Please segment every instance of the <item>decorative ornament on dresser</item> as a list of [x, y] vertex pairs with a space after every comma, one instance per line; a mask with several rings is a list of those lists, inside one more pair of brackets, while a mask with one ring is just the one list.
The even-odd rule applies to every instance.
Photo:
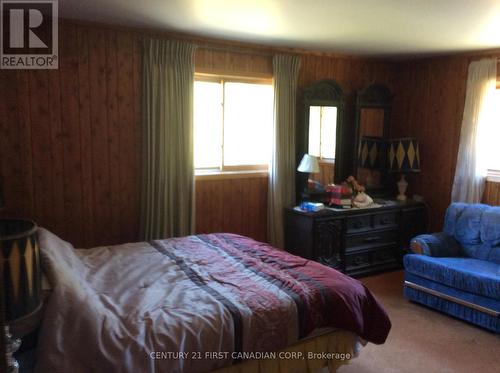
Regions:
[[407, 201], [406, 192], [408, 184], [405, 178], [405, 173], [413, 173], [420, 172], [420, 164], [419, 143], [417, 139], [410, 137], [400, 138], [388, 140], [388, 171], [393, 173], [397, 172], [401, 174], [401, 179], [397, 184], [399, 193], [396, 200], [403, 201]]
[[351, 175], [346, 180], [348, 184], [352, 186], [354, 198], [352, 200], [352, 206], [359, 208], [365, 208], [373, 205], [374, 201], [370, 196], [365, 193], [366, 188], [358, 183], [356, 179]]

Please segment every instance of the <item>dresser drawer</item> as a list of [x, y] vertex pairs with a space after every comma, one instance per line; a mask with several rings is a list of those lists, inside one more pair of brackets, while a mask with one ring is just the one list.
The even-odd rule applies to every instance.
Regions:
[[371, 257], [370, 259], [371, 253], [369, 252], [366, 252], [362, 253], [346, 255], [345, 258], [345, 264], [346, 270], [350, 270], [357, 269], [370, 266], [371, 262]]
[[365, 273], [370, 270], [373, 270], [398, 268], [399, 265], [395, 257], [396, 247], [391, 248], [375, 249], [366, 251], [350, 253], [346, 253], [345, 258], [345, 268], [347, 272], [353, 275], [360, 275]]
[[381, 264], [396, 261], [395, 252], [396, 252], [396, 248], [394, 247], [392, 248], [386, 248], [378, 250], [372, 251], [371, 254], [371, 263], [375, 265], [377, 264]]
[[398, 230], [388, 230], [386, 231], [374, 231], [365, 233], [357, 234], [350, 235], [346, 237], [346, 251], [352, 251], [368, 249], [374, 247], [379, 247], [385, 245], [396, 245], [398, 238]]
[[397, 212], [385, 212], [387, 213], [382, 213], [373, 215], [373, 226], [376, 230], [377, 229], [392, 227], [398, 227]]
[[371, 229], [371, 216], [369, 215], [357, 215], [359, 216], [355, 216], [347, 218], [346, 227], [347, 234], [348, 233], [352, 233], [366, 231]]

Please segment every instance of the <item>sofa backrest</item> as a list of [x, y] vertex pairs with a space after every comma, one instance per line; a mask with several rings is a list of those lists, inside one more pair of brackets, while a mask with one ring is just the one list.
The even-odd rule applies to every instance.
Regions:
[[479, 259], [491, 261], [500, 264], [500, 207], [493, 207], [481, 204], [452, 203], [446, 212], [444, 228], [445, 233], [454, 237], [462, 246], [465, 255]]

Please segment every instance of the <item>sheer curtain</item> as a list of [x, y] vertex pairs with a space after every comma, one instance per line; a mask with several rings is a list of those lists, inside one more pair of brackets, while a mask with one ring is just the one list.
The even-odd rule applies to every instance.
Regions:
[[295, 185], [296, 163], [295, 145], [296, 97], [298, 76], [300, 67], [300, 60], [298, 56], [284, 55], [276, 55], [273, 59], [274, 81], [274, 116], [273, 151], [269, 176], [268, 221], [268, 239], [271, 244], [282, 249], [284, 245], [284, 207], [292, 206], [295, 202]]
[[141, 204], [141, 236], [146, 240], [188, 235], [192, 233], [194, 221], [193, 111], [194, 61], [195, 46], [189, 43], [165, 40], [147, 40], [144, 47], [143, 70], [143, 143], [144, 151], [142, 197]]
[[460, 138], [460, 142], [454, 181], [452, 191], [452, 202], [460, 202], [477, 203], [481, 201], [487, 174], [487, 148], [485, 140], [488, 128], [493, 117], [492, 112], [493, 94], [496, 87], [497, 63], [496, 59], [484, 59], [471, 63], [468, 70], [467, 89]]

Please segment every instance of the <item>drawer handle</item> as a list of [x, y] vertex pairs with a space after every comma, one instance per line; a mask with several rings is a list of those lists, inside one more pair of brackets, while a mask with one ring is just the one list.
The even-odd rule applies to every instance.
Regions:
[[368, 237], [363, 240], [363, 241], [368, 243], [371, 242], [379, 241], [382, 238], [379, 236], [375, 236], [373, 237]]
[[388, 224], [390, 220], [389, 219], [388, 217], [383, 217], [385, 218], [381, 219], [381, 224], [384, 225]]
[[363, 224], [361, 220], [356, 220], [354, 223], [354, 227], [356, 228], [360, 228], [364, 225]]
[[354, 263], [357, 265], [361, 264], [363, 261], [362, 257], [355, 257], [354, 259]]

